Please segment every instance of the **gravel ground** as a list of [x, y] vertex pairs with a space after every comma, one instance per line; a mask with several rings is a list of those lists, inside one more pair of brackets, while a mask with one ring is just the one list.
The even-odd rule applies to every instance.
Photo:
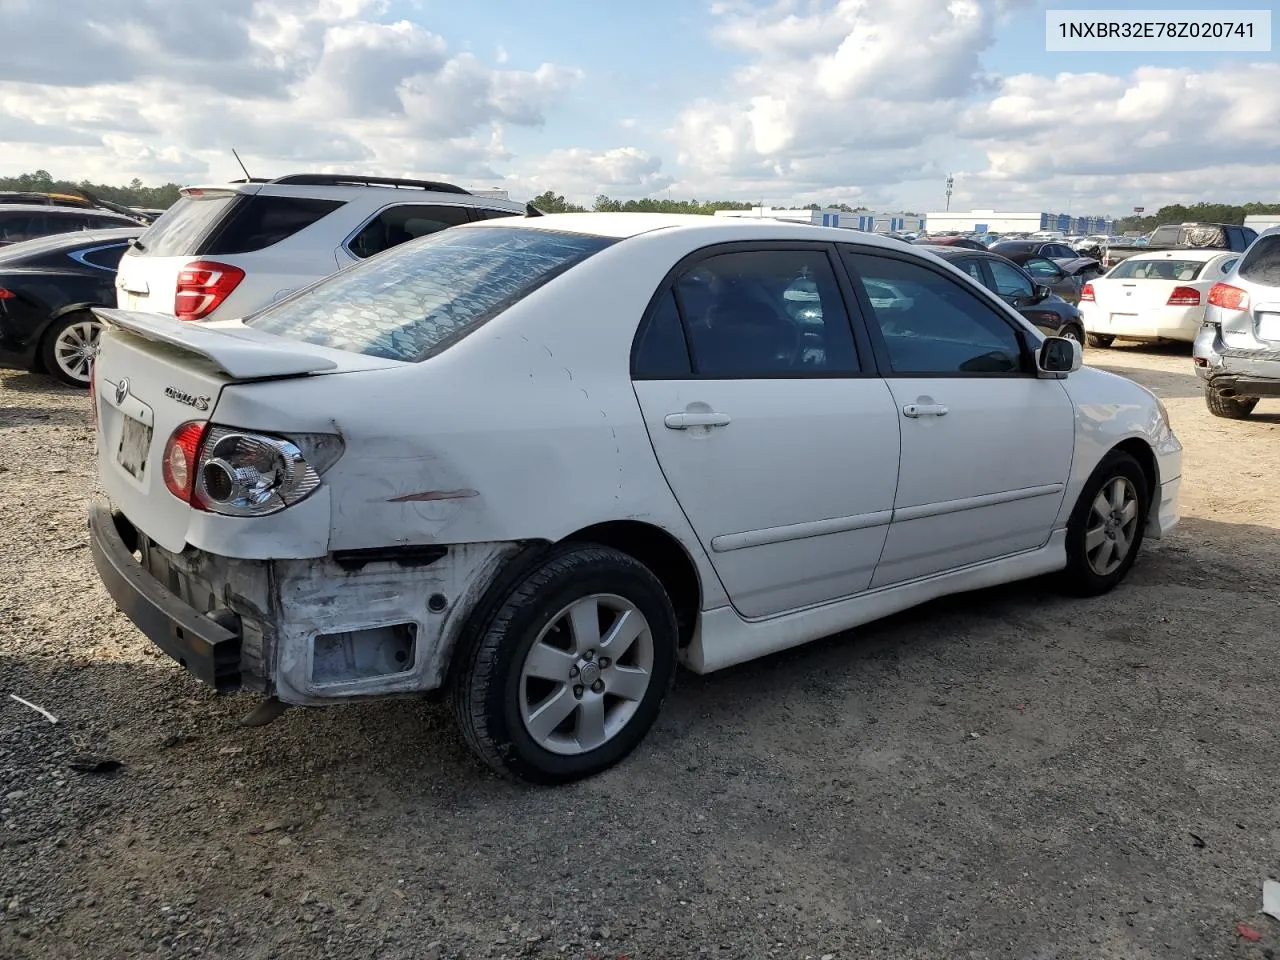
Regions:
[[[87, 399], [35, 375], [0, 373], [0, 958], [438, 958], [1037, 958], [1268, 957], [1280, 946], [1280, 924], [1259, 913], [1261, 881], [1280, 870], [1277, 635], [1280, 557], [1280, 404], [1264, 404], [1248, 423], [1209, 418], [1184, 350], [1128, 346], [1088, 356], [1159, 391], [1187, 448], [1183, 527], [1171, 541], [1151, 545], [1123, 588], [1097, 601], [1066, 601], [1038, 582], [948, 600], [849, 635], [705, 678], [683, 675], [654, 731], [632, 759], [594, 781], [546, 791], [496, 781], [468, 755], [442, 709], [413, 700], [289, 713], [266, 729], [239, 728], [251, 700], [215, 697], [146, 644], [99, 588], [85, 548], [84, 511], [94, 489]], [[56, 726], [9, 698], [12, 692], [52, 711]], [[1262, 933], [1257, 943], [1240, 936], [1241, 922]]]

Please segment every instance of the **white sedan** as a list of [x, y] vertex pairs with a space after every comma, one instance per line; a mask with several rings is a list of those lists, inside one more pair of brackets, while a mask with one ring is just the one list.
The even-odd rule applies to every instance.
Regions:
[[197, 676], [221, 690], [256, 689], [276, 703], [316, 706], [370, 697], [446, 692], [468, 744], [497, 771], [538, 782], [562, 782], [601, 771], [630, 753], [655, 720], [678, 663], [704, 674], [862, 624], [939, 596], [1050, 573], [1077, 594], [1102, 594], [1124, 579], [1146, 536], [1162, 537], [1176, 524], [1182, 452], [1159, 399], [1129, 380], [1082, 366], [1079, 343], [1044, 337], [1008, 305], [931, 253], [863, 233], [762, 220], [629, 214], [567, 214], [463, 226], [391, 249], [247, 318], [203, 324], [112, 310], [93, 377], [100, 477], [111, 500], [90, 510], [92, 557], [108, 590], [145, 634]]
[[1241, 255], [1219, 250], [1177, 249], [1138, 254], [1123, 260], [1102, 277], [1093, 279], [1082, 288], [1079, 306], [1090, 346], [1107, 347], [1117, 338], [1142, 341], [1168, 340], [1192, 343], [1203, 322], [1209, 289], [1225, 277]]

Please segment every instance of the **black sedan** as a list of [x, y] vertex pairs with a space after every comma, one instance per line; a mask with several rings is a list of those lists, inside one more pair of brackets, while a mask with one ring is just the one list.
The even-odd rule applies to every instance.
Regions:
[[62, 234], [19, 243], [0, 249], [0, 366], [48, 372], [70, 386], [88, 387], [90, 362], [97, 352], [100, 324], [90, 311], [91, 306], [116, 306], [114, 281], [117, 266], [130, 240], [141, 234], [142, 227]]
[[1068, 338], [1084, 344], [1086, 337], [1078, 308], [1052, 292], [1048, 286], [1038, 282], [1025, 270], [1005, 257], [989, 251], [977, 251], [950, 246], [927, 246], [926, 249], [957, 267], [978, 283], [997, 294], [1048, 335]]

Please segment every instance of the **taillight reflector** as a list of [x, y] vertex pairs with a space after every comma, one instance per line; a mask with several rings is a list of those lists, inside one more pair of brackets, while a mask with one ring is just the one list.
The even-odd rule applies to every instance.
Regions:
[[1221, 308], [1244, 311], [1250, 308], [1250, 299], [1248, 291], [1229, 284], [1218, 282], [1210, 289], [1208, 297], [1208, 304]]
[[163, 479], [169, 492], [180, 500], [190, 503], [200, 446], [208, 428], [207, 421], [187, 421], [176, 428], [166, 443], [162, 464]]
[[14, 299], [18, 296], [13, 291], [0, 287], [0, 300], [5, 300]]
[[1185, 286], [1178, 286], [1172, 291], [1167, 303], [1168, 306], [1198, 306], [1200, 303], [1200, 291], [1193, 287]]
[[1096, 302], [1095, 293], [1093, 285], [1090, 281], [1084, 285], [1081, 291], [1080, 298], [1080, 302]]
[[245, 272], [239, 267], [213, 261], [198, 260], [187, 265], [179, 272], [175, 296], [174, 313], [179, 320], [192, 321], [206, 317], [219, 307], [244, 278]]

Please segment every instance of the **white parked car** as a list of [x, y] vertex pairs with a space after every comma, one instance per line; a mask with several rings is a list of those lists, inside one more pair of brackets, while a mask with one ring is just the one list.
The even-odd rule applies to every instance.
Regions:
[[182, 188], [180, 199], [148, 228], [121, 260], [116, 276], [117, 304], [124, 309], [165, 314], [189, 321], [244, 317], [302, 287], [392, 246], [448, 227], [491, 218], [524, 215], [525, 205], [440, 182], [333, 174], [296, 174], [265, 182], [247, 182]]
[[602, 771], [634, 748], [654, 721], [678, 662], [705, 674], [867, 622], [942, 595], [1054, 572], [1075, 592], [1098, 595], [1124, 579], [1145, 536], [1162, 537], [1177, 523], [1181, 449], [1158, 398], [1129, 380], [1082, 365], [1079, 343], [1045, 337], [997, 297], [931, 253], [867, 234], [777, 221], [620, 213], [517, 218], [452, 229], [393, 249], [244, 320], [196, 324], [111, 309], [94, 375], [100, 476], [112, 503], [92, 507], [91, 553], [109, 593], [156, 644], [217, 689], [255, 689], [289, 704], [324, 705], [367, 697], [446, 690], [468, 743], [495, 769], [538, 782], [560, 782]]
[[1120, 262], [1105, 275], [1092, 280], [1082, 288], [1079, 306], [1090, 346], [1109, 347], [1116, 338], [1143, 341], [1167, 340], [1193, 343], [1203, 323], [1209, 290], [1226, 276], [1241, 254], [1216, 250], [1177, 249], [1136, 254]]

